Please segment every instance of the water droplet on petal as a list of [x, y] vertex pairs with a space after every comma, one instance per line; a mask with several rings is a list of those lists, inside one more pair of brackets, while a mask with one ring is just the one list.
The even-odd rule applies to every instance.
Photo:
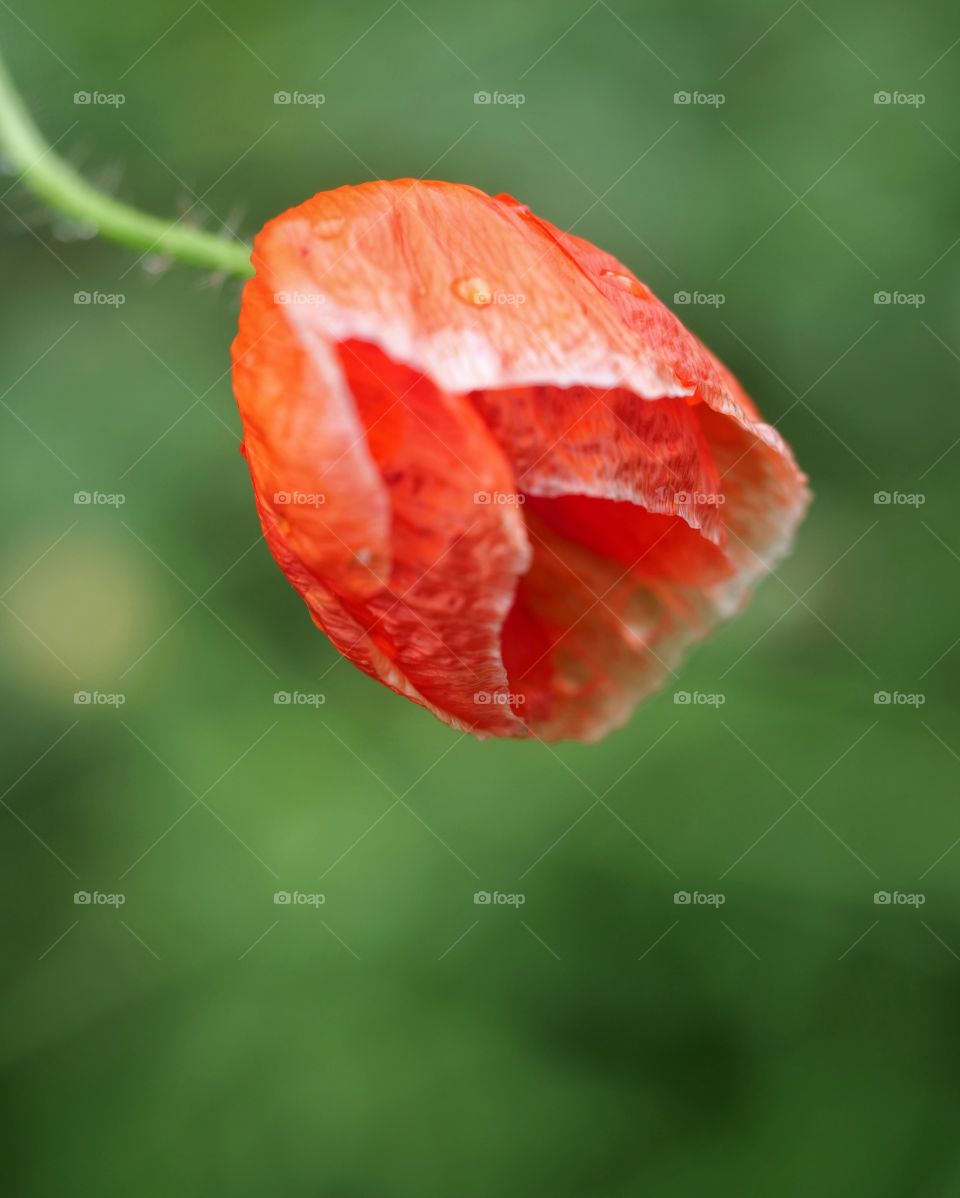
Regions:
[[515, 211], [518, 215], [527, 217], [532, 215], [530, 208], [507, 193], [501, 193], [495, 196], [495, 199]]
[[466, 303], [476, 306], [488, 306], [492, 301], [492, 290], [489, 283], [484, 279], [478, 276], [467, 276], [456, 279], [452, 285], [452, 288], [457, 297]]
[[651, 631], [650, 622], [629, 619], [621, 621], [620, 629], [623, 638], [633, 650], [641, 650], [647, 647]]
[[641, 299], [651, 299], [651, 294], [648, 288], [632, 276], [624, 273], [608, 270], [603, 270], [599, 273], [601, 278], [625, 291]]
[[344, 217], [340, 216], [329, 216], [331, 217], [321, 218], [314, 221], [311, 227], [314, 234], [318, 237], [325, 239], [331, 239], [340, 235], [345, 227], [346, 222]]

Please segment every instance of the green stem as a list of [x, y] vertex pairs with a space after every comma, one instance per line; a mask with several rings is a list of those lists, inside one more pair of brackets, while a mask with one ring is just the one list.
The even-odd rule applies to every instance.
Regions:
[[131, 247], [171, 258], [187, 264], [244, 277], [253, 275], [249, 247], [235, 239], [227, 240], [201, 230], [151, 216], [117, 200], [89, 184], [79, 173], [55, 154], [32, 120], [0, 56], [0, 146], [25, 184], [52, 209], [77, 222], [95, 227], [99, 235]]

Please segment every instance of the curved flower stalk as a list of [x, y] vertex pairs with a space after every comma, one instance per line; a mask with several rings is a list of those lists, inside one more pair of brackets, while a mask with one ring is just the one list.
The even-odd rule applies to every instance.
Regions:
[[21, 181], [52, 209], [75, 222], [95, 229], [98, 235], [131, 247], [165, 256], [182, 263], [244, 277], [252, 273], [248, 247], [236, 240], [227, 240], [184, 224], [151, 216], [117, 200], [88, 183], [78, 172], [55, 153], [39, 131], [22, 101], [0, 55], [0, 148]]
[[256, 238], [253, 271], [249, 246], [144, 214], [95, 189], [55, 154], [34, 125], [0, 61], [0, 148], [27, 185], [54, 210], [122, 244], [246, 278], [232, 374], [259, 516], [271, 551], [320, 628], [358, 668], [457, 728], [482, 736], [597, 739], [618, 725], [679, 664], [687, 647], [740, 607], [758, 581], [786, 551], [809, 500], [805, 479], [778, 433], [765, 423], [732, 375], [620, 261], [541, 219], [516, 200], [457, 184], [416, 180], [382, 181], [320, 194], [271, 220]]

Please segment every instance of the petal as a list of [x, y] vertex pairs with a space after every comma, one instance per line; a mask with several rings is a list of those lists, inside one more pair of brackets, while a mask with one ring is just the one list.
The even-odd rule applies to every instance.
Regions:
[[508, 683], [500, 653], [500, 633], [520, 576], [529, 566], [530, 550], [519, 505], [485, 502], [489, 496], [510, 497], [514, 489], [513, 473], [468, 400], [460, 395], [440, 392], [426, 376], [391, 361], [378, 347], [350, 340], [339, 347], [341, 365], [388, 493], [391, 513], [391, 566], [384, 587], [359, 603], [349, 602], [350, 612], [423, 698], [455, 726], [502, 735], [523, 735], [523, 728], [511, 711], [507, 697]]
[[662, 362], [686, 388], [687, 402], [695, 413], [715, 468], [724, 500], [722, 509], [728, 555], [734, 567], [730, 581], [712, 592], [720, 614], [729, 614], [741, 601], [752, 583], [785, 555], [810, 500], [806, 477], [797, 467], [790, 450], [777, 431], [761, 420], [755, 406], [726, 367], [615, 258], [580, 239], [540, 222], [557, 245], [591, 279], [641, 343], [657, 345]]
[[[429, 709], [445, 721], [478, 734], [525, 735], [509, 704], [507, 679], [500, 653], [500, 630], [531, 552], [517, 506], [477, 502], [478, 496], [511, 494], [513, 474], [470, 403], [462, 396], [442, 393], [422, 374], [390, 361], [377, 347], [352, 340], [335, 345], [305, 336], [293, 344], [285, 304], [265, 331], [255, 326], [262, 355], [271, 344], [280, 359], [296, 362], [285, 391], [281, 374], [266, 373], [268, 385], [259, 392], [253, 384], [262, 378], [243, 351], [252, 329], [246, 324], [234, 352], [246, 362], [237, 395], [244, 418], [246, 450], [265, 534], [273, 555], [336, 647], [367, 673]], [[362, 452], [373, 467], [376, 484], [365, 493], [355, 477], [344, 480], [343, 465], [323, 443], [323, 429], [337, 430], [332, 398], [345, 396], [356, 437], [346, 456]], [[363, 536], [369, 507], [387, 513], [379, 557], [364, 560], [361, 587], [346, 565], [348, 535], [368, 553], [372, 538]], [[330, 524], [332, 503], [278, 506], [275, 494], [326, 494], [347, 485]], [[300, 416], [315, 423], [304, 429], [297, 421], [270, 420], [271, 406], [283, 401], [296, 409], [298, 396], [317, 397]]]
[[287, 318], [287, 308], [260, 275], [245, 285], [238, 335], [233, 346], [233, 387], [243, 421], [243, 446], [256, 488], [262, 521], [284, 537], [292, 553], [317, 577], [333, 581], [346, 590], [367, 593], [379, 587], [378, 576], [389, 567], [389, 503], [379, 472], [366, 443], [365, 434], [331, 344], [316, 330], [294, 327]]
[[520, 581], [515, 602], [504, 629], [504, 656], [512, 689], [524, 718], [537, 736], [547, 740], [571, 738], [594, 741], [625, 721], [637, 702], [657, 687], [693, 636], [691, 624], [653, 586], [639, 585], [615, 562], [604, 558], [561, 536], [535, 515], [527, 518], [534, 551], [533, 566]]
[[[513, 465], [519, 488], [528, 496], [554, 500], [537, 508], [542, 516], [579, 542], [629, 565], [657, 540], [668, 523], [676, 528], [656, 558], [674, 573], [681, 564], [689, 564], [697, 576], [696, 558], [701, 558], [705, 572], [715, 571], [726, 536], [715, 500], [721, 486], [710, 450], [694, 411], [684, 399], [641, 400], [625, 389], [539, 387], [473, 392], [471, 397]], [[670, 551], [681, 541], [688, 547], [683, 561]], [[579, 502], [584, 496], [606, 501], [604, 507]], [[657, 560], [646, 555], [643, 572], [650, 573]]]

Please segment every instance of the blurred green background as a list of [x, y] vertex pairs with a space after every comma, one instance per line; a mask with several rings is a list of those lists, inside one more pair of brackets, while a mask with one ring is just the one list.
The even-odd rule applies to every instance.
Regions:
[[[679, 291], [723, 299], [677, 306], [680, 316], [730, 364], [810, 472], [816, 500], [790, 560], [625, 728], [598, 746], [474, 743], [340, 662], [276, 568], [258, 534], [227, 371], [239, 289], [70, 235], [8, 178], [2, 185], [3, 320], [0, 329], [3, 530], [0, 569], [4, 757], [2, 767], [4, 1190], [12, 1195], [490, 1196], [498, 1195], [960, 1195], [954, 1114], [960, 1066], [960, 729], [958, 725], [960, 254], [960, 21], [954, 4], [559, 1], [456, 6], [434, 0], [295, 2], [9, 0], [0, 7], [0, 37], [43, 131], [89, 173], [145, 209], [235, 224], [242, 235], [318, 190], [379, 176], [433, 175], [505, 192], [619, 255], [669, 304]], [[322, 706], [274, 704], [276, 691], [325, 696]], [[723, 695], [723, 706], [674, 702], [677, 690]], [[74, 703], [75, 691], [124, 696], [123, 706]], [[474, 904], [477, 890], [524, 896], [523, 904]], [[74, 103], [78, 91], [124, 95], [123, 105]], [[523, 104], [474, 104], [478, 90], [524, 96]], [[123, 296], [122, 306], [74, 303], [78, 291]], [[276, 91], [324, 96], [323, 104], [274, 104]], [[123, 496], [123, 505], [74, 503], [76, 491]], [[274, 903], [276, 891], [324, 896], [324, 903]], [[723, 896], [724, 904], [674, 902], [676, 891]], [[123, 904], [74, 902], [75, 892], [123, 896]], [[877, 704], [876, 691], [924, 699]], [[923, 899], [876, 904], [876, 891]]]

